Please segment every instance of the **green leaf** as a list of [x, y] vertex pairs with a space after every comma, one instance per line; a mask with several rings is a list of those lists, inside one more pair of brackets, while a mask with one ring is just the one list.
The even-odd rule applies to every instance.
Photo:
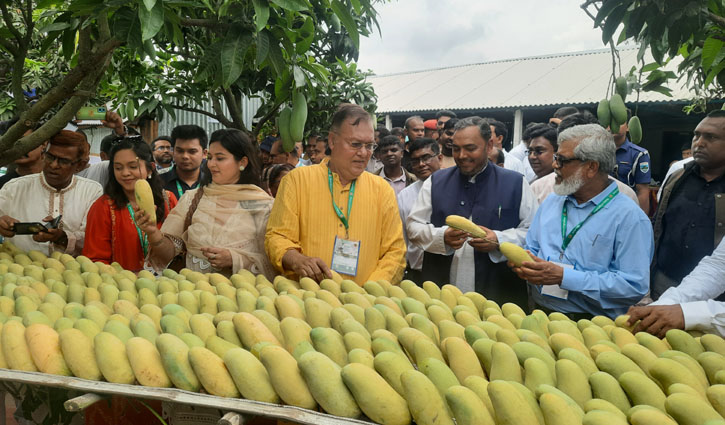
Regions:
[[70, 27], [70, 23], [66, 22], [55, 22], [50, 24], [39, 29], [40, 32], [47, 33], [54, 31], [59, 31], [64, 30]]
[[233, 84], [239, 77], [243, 71], [244, 63], [244, 57], [251, 41], [251, 35], [240, 27], [234, 25], [223, 40], [220, 60], [222, 76], [222, 87], [227, 88]]
[[594, 27], [600, 26], [603, 21], [607, 18], [611, 14], [613, 10], [622, 5], [622, 0], [609, 0], [603, 2], [598, 12], [594, 21]]
[[299, 88], [304, 86], [306, 82], [306, 80], [305, 75], [303, 71], [299, 66], [295, 65], [293, 68], [293, 72], [295, 83], [296, 88]]
[[304, 11], [309, 9], [309, 3], [304, 0], [270, 0], [279, 6], [284, 9], [295, 12]]
[[139, 18], [141, 23], [142, 33], [141, 35], [142, 41], [148, 40], [156, 35], [162, 27], [164, 22], [164, 10], [162, 1], [158, 0], [150, 11], [143, 7], [139, 7]]
[[148, 11], [152, 11], [152, 10], [155, 6], [157, 2], [157, 0], [142, 0], [143, 2], [143, 4], [147, 10]]
[[62, 45], [63, 55], [66, 60], [70, 60], [74, 53], [76, 48], [76, 30], [68, 29], [64, 31], [62, 38]]
[[703, 68], [707, 71], [713, 64], [713, 62], [718, 54], [722, 51], [725, 44], [723, 41], [711, 37], [706, 39], [702, 48], [702, 55], [701, 59]]
[[602, 40], [605, 45], [609, 42], [617, 28], [621, 23], [624, 16], [627, 10], [627, 5], [621, 5], [613, 10], [611, 14], [607, 18], [602, 28]]
[[270, 49], [270, 44], [268, 32], [266, 30], [260, 31], [257, 35], [256, 63], [259, 68], [267, 57]]
[[361, 14], [362, 10], [361, 4], [359, 0], [351, 0], [351, 3], [356, 14]]
[[348, 33], [356, 48], [359, 48], [359, 35], [357, 26], [355, 23], [355, 21], [347, 7], [339, 0], [332, 0], [331, 4], [331, 8], [338, 17], [345, 28], [347, 29]]
[[253, 4], [255, 12], [255, 16], [256, 30], [258, 33], [262, 31], [267, 24], [269, 17], [269, 6], [266, 0], [253, 0]]
[[269, 45], [269, 52], [268, 59], [275, 71], [276, 75], [282, 75], [285, 70], [286, 66], [279, 44], [275, 42], [271, 42]]
[[299, 37], [296, 43], [296, 53], [301, 55], [308, 51], [313, 41], [314, 41], [315, 31], [313, 19], [311, 17], [307, 16], [304, 23], [300, 29], [298, 29], [298, 33]]

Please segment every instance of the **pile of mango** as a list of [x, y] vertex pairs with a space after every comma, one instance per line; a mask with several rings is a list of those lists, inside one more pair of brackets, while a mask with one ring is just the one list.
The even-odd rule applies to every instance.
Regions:
[[526, 312], [514, 304], [499, 305], [477, 293], [462, 293], [454, 286], [404, 281], [398, 286], [382, 281], [369, 281], [362, 287], [338, 276], [318, 283], [305, 277], [298, 282], [279, 276], [272, 282], [243, 270], [229, 278], [186, 270], [177, 273], [167, 269], [159, 278], [145, 272], [134, 274], [119, 267], [54, 253], [50, 258], [38, 252], [23, 253], [7, 241], [0, 248], [0, 367], [153, 387], [168, 387], [313, 409], [348, 418], [365, 417], [382, 424], [426, 424], [575, 425], [705, 425], [725, 425], [725, 340], [709, 333], [698, 337], [672, 329], [664, 340], [643, 332], [632, 335], [623, 315], [615, 320], [600, 316], [575, 322], [560, 313]]

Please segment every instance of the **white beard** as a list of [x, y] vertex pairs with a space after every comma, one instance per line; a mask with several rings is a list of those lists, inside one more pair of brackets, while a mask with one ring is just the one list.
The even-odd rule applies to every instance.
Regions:
[[555, 194], [562, 196], [566, 196], [574, 194], [577, 191], [585, 184], [585, 181], [582, 174], [582, 170], [580, 167], [575, 174], [564, 180], [559, 184], [555, 184], [553, 189]]

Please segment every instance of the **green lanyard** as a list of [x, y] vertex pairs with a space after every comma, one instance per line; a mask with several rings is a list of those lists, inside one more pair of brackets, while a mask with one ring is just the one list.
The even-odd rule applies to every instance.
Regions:
[[132, 207], [130, 203], [128, 203], [127, 208], [130, 214], [132, 221], [136, 228], [143, 252], [144, 258], [148, 255], [148, 246], [149, 244], [147, 235], [143, 233], [136, 223], [135, 219], [135, 215]]
[[183, 194], [184, 193], [182, 188], [178, 180], [176, 181], [177, 191], [179, 195], [179, 200]]
[[336, 204], [334, 199], [333, 184], [333, 178], [331, 170], [328, 167], [328, 175], [329, 189], [331, 194], [333, 207], [339, 219], [345, 227], [346, 233], [346, 238], [350, 237], [348, 232], [349, 228], [349, 217], [350, 217], [355, 188], [356, 180], [353, 180], [351, 184], [350, 189], [348, 201], [348, 215], [347, 219], [340, 209]]
[[615, 188], [611, 193], [594, 208], [584, 220], [575, 226], [569, 234], [566, 233], [568, 217], [567, 207], [565, 199], [562, 211], [561, 228], [563, 241], [561, 248], [563, 253], [566, 249], [571, 241], [585, 223], [594, 215], [602, 209], [619, 193], [619, 189]]

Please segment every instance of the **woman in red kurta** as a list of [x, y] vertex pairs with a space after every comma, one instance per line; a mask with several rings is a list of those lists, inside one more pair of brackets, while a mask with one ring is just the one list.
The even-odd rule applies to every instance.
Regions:
[[136, 224], [133, 211], [137, 206], [134, 191], [135, 182], [140, 179], [147, 179], [152, 189], [156, 209], [157, 225], [160, 228], [165, 218], [178, 201], [171, 192], [163, 190], [163, 184], [155, 169], [150, 148], [141, 138], [125, 138], [116, 143], [111, 150], [109, 164], [109, 179], [102, 196], [91, 206], [86, 219], [86, 232], [83, 255], [94, 261], [100, 261], [104, 263], [118, 262], [124, 269], [137, 272], [144, 268], [144, 261], [148, 253], [148, 237]]

